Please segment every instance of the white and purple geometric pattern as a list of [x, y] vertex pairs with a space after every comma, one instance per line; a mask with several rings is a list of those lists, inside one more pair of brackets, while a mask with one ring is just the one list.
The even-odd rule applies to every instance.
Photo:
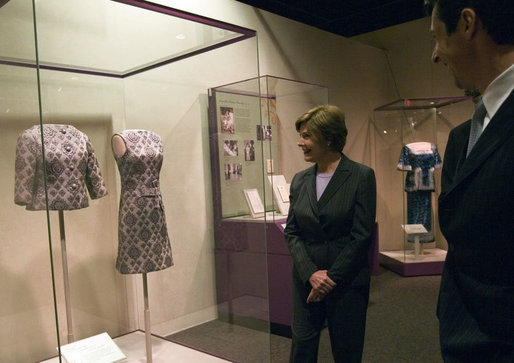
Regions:
[[121, 193], [119, 209], [119, 224], [118, 235], [119, 243], [116, 267], [122, 274], [146, 273], [164, 269], [173, 265], [172, 253], [166, 224], [164, 208], [159, 186], [159, 176], [163, 159], [162, 145], [160, 136], [153, 132], [144, 130], [126, 130], [116, 134], [125, 141], [126, 151], [122, 156], [115, 156], [121, 179]]
[[[91, 143], [86, 135], [71, 125], [57, 124], [44, 124], [43, 131], [47, 180], [48, 204], [48, 210], [73, 210], [88, 207], [89, 203], [87, 191], [92, 199], [98, 199], [108, 194], [103, 181], [98, 163]], [[46, 205], [41, 138], [41, 125], [36, 125], [22, 132], [17, 141], [15, 168], [15, 195], [14, 200], [16, 204], [26, 206], [26, 210], [46, 210]]]

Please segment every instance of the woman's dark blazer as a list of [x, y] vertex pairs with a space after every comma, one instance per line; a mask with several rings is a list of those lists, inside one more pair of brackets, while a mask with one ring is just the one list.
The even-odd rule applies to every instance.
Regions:
[[326, 270], [329, 277], [340, 286], [369, 285], [369, 271], [367, 263], [367, 255], [374, 231], [376, 207], [376, 181], [373, 169], [353, 161], [343, 155], [335, 172], [319, 201], [316, 200], [316, 165], [296, 174], [292, 181], [290, 189], [290, 206], [285, 233], [286, 239], [294, 264], [294, 276], [306, 284], [313, 273], [319, 270]]

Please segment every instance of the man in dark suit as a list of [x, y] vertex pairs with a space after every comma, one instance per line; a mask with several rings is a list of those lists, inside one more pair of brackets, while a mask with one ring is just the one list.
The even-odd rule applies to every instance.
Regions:
[[447, 362], [514, 362], [514, 92], [514, 0], [426, 0], [425, 4], [430, 5], [432, 16], [431, 29], [435, 42], [432, 60], [446, 65], [460, 88], [467, 89], [477, 88], [483, 94], [472, 119], [456, 127], [450, 133], [443, 164], [441, 194], [439, 198], [439, 221], [441, 229], [448, 242], [448, 252], [442, 277], [438, 306], [438, 316], [440, 324], [440, 341], [443, 359]]
[[286, 239], [294, 263], [293, 276], [293, 310], [291, 362], [316, 362], [321, 328], [327, 318], [334, 362], [360, 362], [363, 348], [370, 279], [367, 261], [367, 256], [374, 229], [376, 205], [376, 185], [374, 171], [370, 168], [349, 159], [342, 153], [346, 140], [347, 131], [343, 112], [335, 106], [325, 105], [310, 109], [295, 122], [300, 135], [298, 145], [303, 151], [305, 160], [316, 164], [309, 168], [296, 174], [291, 183], [290, 207], [285, 232]]

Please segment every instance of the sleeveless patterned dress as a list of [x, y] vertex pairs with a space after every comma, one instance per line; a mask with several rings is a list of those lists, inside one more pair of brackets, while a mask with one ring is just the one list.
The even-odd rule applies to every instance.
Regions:
[[126, 130], [115, 134], [119, 136], [126, 142], [126, 153], [120, 157], [115, 156], [121, 179], [121, 193], [119, 211], [119, 222], [118, 235], [119, 243], [116, 267], [122, 274], [146, 273], [164, 269], [173, 265], [172, 253], [165, 218], [165, 213], [159, 186], [159, 176], [163, 159], [162, 145], [160, 136], [153, 132], [144, 130]]

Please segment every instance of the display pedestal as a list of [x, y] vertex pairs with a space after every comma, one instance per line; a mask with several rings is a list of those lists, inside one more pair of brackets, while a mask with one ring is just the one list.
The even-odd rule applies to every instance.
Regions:
[[284, 234], [284, 230], [286, 223], [286, 219], [282, 219], [267, 224], [267, 244], [268, 266], [268, 275], [270, 331], [274, 334], [291, 337], [292, 299], [292, 277], [293, 261], [286, 243]]
[[406, 251], [402, 250], [394, 251], [381, 251], [379, 254], [379, 258], [380, 264], [386, 268], [406, 277], [411, 276], [436, 275], [442, 273], [446, 256], [446, 251], [438, 248], [423, 248], [416, 257], [415, 251]]
[[438, 225], [438, 199], [441, 191], [440, 186], [441, 170], [448, 134], [455, 124], [450, 120], [471, 106], [463, 102], [471, 99], [466, 96], [451, 97], [410, 98], [402, 99], [375, 108], [373, 122], [375, 132], [371, 134], [370, 145], [374, 158], [373, 163], [377, 179], [377, 194], [380, 201], [377, 206], [377, 219], [381, 226], [381, 238], [379, 259], [381, 265], [403, 276], [437, 275], [442, 273], [446, 254], [447, 244]]
[[[255, 329], [264, 330], [270, 329], [272, 333], [284, 336], [291, 336], [290, 329], [292, 312], [291, 299], [291, 282], [292, 261], [285, 241], [283, 232], [286, 220], [284, 216], [274, 221], [265, 221], [263, 217], [254, 219], [245, 217], [230, 218], [222, 221], [218, 229], [216, 245], [216, 268], [218, 307], [220, 319]], [[263, 245], [264, 224], [265, 224], [267, 245]]]
[[59, 222], [60, 235], [61, 247], [61, 252], [63, 275], [63, 281], [65, 301], [66, 312], [67, 328], [67, 342], [69, 343], [74, 342], [74, 338], [71, 306], [70, 289], [68, 268], [67, 255], [66, 241], [64, 219], [64, 214], [63, 210], [58, 210]]
[[419, 235], [415, 235], [414, 246], [414, 253], [416, 258], [419, 258], [423, 253], [423, 246], [420, 242], [420, 238]]
[[[284, 234], [284, 230], [286, 223], [286, 216], [276, 216], [274, 221], [272, 213], [268, 213], [267, 221], [263, 218], [237, 217], [223, 220], [218, 228], [216, 243], [216, 268], [218, 307], [220, 319], [255, 329], [267, 329], [269, 320], [269, 328], [271, 333], [291, 338], [292, 300], [292, 275], [293, 261], [288, 249]], [[379, 267], [378, 252], [378, 223], [369, 251], [369, 267], [371, 275], [377, 275]], [[266, 249], [262, 243], [263, 223], [266, 227]]]
[[152, 356], [151, 329], [150, 316], [149, 303], [148, 294], [147, 273], [142, 273], [143, 283], [144, 307], [145, 334], [146, 354], [147, 359], [145, 363], [152, 363]]

